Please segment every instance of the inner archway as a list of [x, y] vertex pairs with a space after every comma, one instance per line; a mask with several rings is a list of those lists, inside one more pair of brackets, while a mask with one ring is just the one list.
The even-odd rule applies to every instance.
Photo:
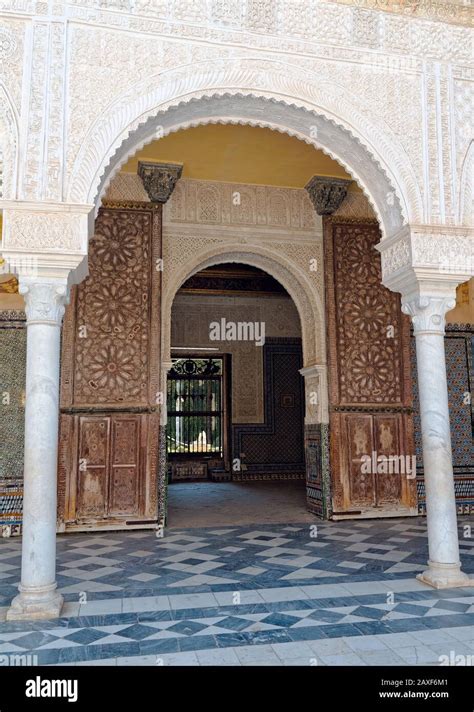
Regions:
[[305, 409], [304, 380], [300, 372], [303, 362], [300, 318], [295, 304], [283, 286], [268, 273], [255, 266], [234, 261], [216, 264], [193, 272], [176, 293], [171, 310], [171, 364], [167, 379], [167, 426], [168, 526], [181, 528], [275, 522], [314, 521], [306, 506], [304, 425]]

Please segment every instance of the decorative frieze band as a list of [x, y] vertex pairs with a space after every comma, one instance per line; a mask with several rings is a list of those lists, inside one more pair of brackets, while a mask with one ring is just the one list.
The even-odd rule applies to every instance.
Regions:
[[[181, 179], [177, 184], [173, 193], [163, 212], [163, 224], [169, 226], [186, 223], [227, 226], [255, 226], [259, 228], [290, 228], [313, 234], [319, 222], [306, 192], [301, 189], [189, 179]], [[136, 174], [117, 174], [106, 193], [106, 200], [146, 200], [146, 193], [142, 183]]]
[[71, 271], [77, 270], [72, 282], [78, 282], [85, 276], [84, 261], [87, 254], [88, 238], [93, 229], [91, 206], [86, 205], [56, 204], [48, 204], [33, 202], [5, 202], [3, 213], [3, 233], [2, 256], [10, 273], [31, 277], [54, 278], [67, 277]]
[[454, 280], [460, 283], [468, 280], [474, 273], [474, 231], [467, 228], [451, 228], [444, 226], [426, 226], [409, 227], [394, 237], [382, 240], [377, 246], [381, 254], [383, 281], [386, 286], [397, 291], [401, 291], [408, 274], [415, 275], [419, 279], [437, 279], [441, 282]]
[[78, 213], [68, 211], [66, 206], [61, 206], [60, 210], [55, 211], [53, 207], [37, 204], [31, 204], [20, 208], [6, 208], [4, 212], [4, 239], [3, 246], [5, 250], [11, 249], [32, 250], [64, 250], [75, 252], [87, 252], [88, 224], [87, 212]]
[[26, 316], [25, 312], [21, 310], [11, 309], [4, 310], [0, 310], [0, 323], [4, 329], [5, 325], [12, 324], [15, 326], [17, 323], [23, 325], [26, 320]]

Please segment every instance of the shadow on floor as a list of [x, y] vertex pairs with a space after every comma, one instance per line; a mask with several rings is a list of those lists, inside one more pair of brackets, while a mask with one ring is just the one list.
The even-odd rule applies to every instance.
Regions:
[[317, 518], [306, 509], [306, 488], [304, 480], [297, 481], [281, 481], [238, 483], [190, 482], [171, 483], [168, 490], [168, 518], [167, 523], [170, 528], [184, 528], [237, 525], [258, 523], [315, 522]]

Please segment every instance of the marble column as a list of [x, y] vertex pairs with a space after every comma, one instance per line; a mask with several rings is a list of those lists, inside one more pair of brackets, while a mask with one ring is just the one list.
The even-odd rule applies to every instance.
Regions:
[[446, 296], [441, 289], [439, 294], [402, 297], [402, 311], [412, 317], [416, 342], [417, 368], [421, 423], [428, 534], [429, 557], [428, 568], [416, 578], [436, 588], [460, 587], [474, 584], [473, 580], [461, 571], [458, 536], [452, 457], [444, 342], [445, 313], [454, 307], [455, 301], [452, 295]]
[[25, 297], [27, 322], [27, 356], [26, 379], [23, 519], [21, 580], [18, 593], [7, 613], [7, 620], [55, 618], [59, 616], [63, 600], [58, 592], [55, 578], [56, 562], [57, 474], [60, 343], [61, 323], [67, 299], [67, 283], [65, 279], [38, 279], [20, 277], [20, 293]]

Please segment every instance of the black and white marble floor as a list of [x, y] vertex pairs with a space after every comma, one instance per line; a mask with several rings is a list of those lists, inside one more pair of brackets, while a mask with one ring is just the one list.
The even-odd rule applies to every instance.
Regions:
[[[435, 591], [414, 578], [427, 564], [426, 521], [419, 518], [399, 520], [328, 522], [317, 524], [272, 524], [179, 530], [170, 528], [161, 539], [152, 532], [70, 534], [58, 536], [58, 584], [66, 602], [59, 621], [0, 622], [0, 663], [18, 665], [18, 655], [33, 664], [252, 665], [388, 665], [439, 664], [447, 657], [463, 656], [474, 663], [474, 588]], [[6, 539], [0, 541], [0, 612], [5, 614], [10, 599], [16, 594], [20, 567], [20, 540]], [[474, 519], [460, 518], [460, 539], [464, 570], [474, 575]]]

